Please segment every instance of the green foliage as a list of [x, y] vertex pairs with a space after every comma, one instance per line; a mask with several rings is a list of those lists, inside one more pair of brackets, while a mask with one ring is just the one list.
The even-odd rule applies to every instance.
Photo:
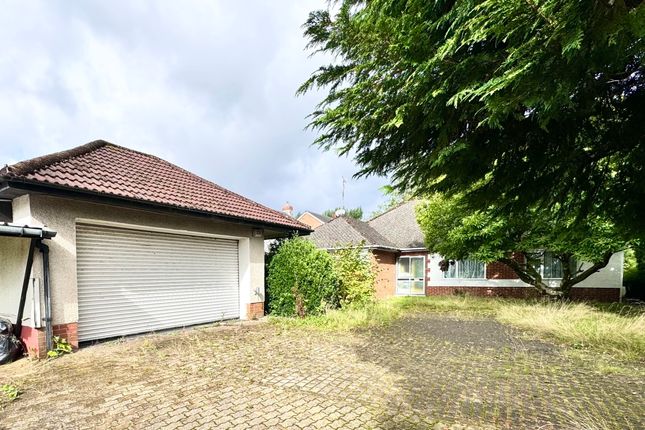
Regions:
[[625, 255], [624, 278], [623, 283], [627, 290], [627, 296], [631, 298], [645, 299], [645, 246], [637, 244], [632, 248], [626, 251]]
[[339, 304], [339, 283], [333, 268], [333, 261], [328, 252], [316, 248], [314, 244], [309, 241], [299, 237], [284, 241], [270, 261], [268, 270], [267, 285], [267, 295], [269, 299], [270, 307], [269, 312], [274, 315], [289, 316], [296, 316], [314, 315], [322, 313], [328, 308], [336, 308]]
[[15, 386], [11, 384], [2, 384], [4, 385], [0, 386], [0, 391], [5, 399], [10, 402], [13, 401], [19, 397], [20, 393], [19, 389]]
[[374, 262], [370, 254], [364, 251], [361, 246], [350, 246], [333, 252], [334, 270], [339, 281], [340, 290], [339, 291], [340, 302], [341, 306], [345, 307], [349, 306], [362, 307], [373, 301], [375, 297], [376, 268], [374, 266]]
[[[450, 259], [472, 258], [485, 262], [501, 261], [509, 265], [523, 281], [535, 286], [542, 293], [567, 297], [572, 286], [606, 265], [611, 255], [628, 247], [631, 242], [625, 240], [611, 221], [590, 215], [585, 218], [564, 218], [556, 211], [549, 212], [543, 208], [527, 207], [520, 216], [516, 214], [511, 215], [493, 208], [482, 210], [472, 210], [465, 201], [462, 194], [454, 194], [450, 197], [436, 193], [417, 206], [417, 220], [424, 234], [426, 245], [431, 252], [436, 252]], [[514, 252], [523, 255], [525, 261], [529, 263], [541, 255], [541, 250], [550, 250], [563, 264], [563, 277], [560, 287], [552, 288], [544, 283], [539, 273], [529, 264], [515, 262], [511, 257]], [[593, 263], [592, 267], [584, 269], [575, 261]]]
[[[645, 237], [645, 227], [641, 214], [645, 213], [645, 139], [642, 129], [645, 119], [645, 74], [644, 59], [645, 7], [638, 1], [498, 0], [440, 2], [421, 0], [343, 0], [311, 13], [305, 27], [310, 49], [332, 62], [319, 68], [300, 89], [300, 93], [324, 87], [327, 96], [312, 116], [311, 126], [321, 131], [316, 142], [324, 149], [337, 149], [341, 155], [354, 154], [361, 169], [358, 175], [389, 174], [398, 190], [414, 189], [424, 193], [463, 193], [469, 206], [483, 211], [492, 205], [509, 215], [523, 216], [526, 207], [557, 213], [566, 219], [586, 218], [590, 213], [607, 220], [626, 238]], [[485, 178], [484, 186], [473, 187]]]
[[[361, 207], [355, 207], [357, 208], [347, 209], [344, 215], [358, 220], [361, 220], [363, 216], [363, 211]], [[323, 212], [323, 215], [333, 218], [334, 217], [337, 210], [341, 209], [342, 208], [337, 208], [335, 209], [330, 209]]]
[[67, 340], [59, 336], [54, 336], [53, 339], [54, 346], [53, 350], [47, 351], [47, 356], [50, 358], [57, 358], [62, 355], [67, 354], [72, 352], [72, 348], [71, 344], [69, 344]]

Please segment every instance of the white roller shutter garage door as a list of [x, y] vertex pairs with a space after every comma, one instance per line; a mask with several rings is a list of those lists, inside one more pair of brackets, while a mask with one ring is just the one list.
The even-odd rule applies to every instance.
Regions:
[[76, 233], [78, 301], [79, 313], [78, 335], [80, 341], [101, 339], [228, 319], [239, 318], [239, 303], [238, 241], [234, 240], [166, 233], [84, 224], [78, 223]]

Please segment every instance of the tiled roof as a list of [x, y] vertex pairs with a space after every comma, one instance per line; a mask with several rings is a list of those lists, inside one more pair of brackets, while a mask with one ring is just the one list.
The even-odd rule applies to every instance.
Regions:
[[398, 248], [424, 248], [424, 236], [417, 222], [415, 209], [418, 201], [412, 200], [403, 203], [367, 222], [373, 229], [377, 231]]
[[396, 246], [371, 227], [365, 222], [354, 219], [350, 217], [342, 216], [334, 219], [329, 222], [322, 225], [315, 230], [308, 237], [317, 247], [326, 249], [337, 248], [349, 245], [357, 245], [362, 243], [366, 246], [372, 247], [393, 248]]
[[139, 152], [103, 141], [96, 141], [69, 150], [40, 157], [18, 163], [0, 170], [0, 179], [12, 182], [24, 182], [101, 194], [107, 196], [150, 203], [256, 222], [301, 230], [310, 230], [307, 226], [279, 211], [271, 209], [213, 183], [157, 157]]

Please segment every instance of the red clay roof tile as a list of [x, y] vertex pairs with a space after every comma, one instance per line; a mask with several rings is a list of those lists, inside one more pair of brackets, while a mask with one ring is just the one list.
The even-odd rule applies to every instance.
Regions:
[[99, 140], [68, 150], [20, 162], [0, 170], [0, 178], [15, 181], [54, 185], [77, 190], [96, 192], [114, 197], [119, 197], [206, 213], [225, 216], [303, 230], [311, 230], [305, 225], [283, 213], [267, 207], [226, 189], [157, 157]]

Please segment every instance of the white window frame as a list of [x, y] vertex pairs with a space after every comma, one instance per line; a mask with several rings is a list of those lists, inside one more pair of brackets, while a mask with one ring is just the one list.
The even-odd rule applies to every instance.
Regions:
[[[425, 296], [425, 289], [427, 280], [427, 276], [426, 255], [401, 255], [396, 258], [395, 288], [395, 294], [401, 296]], [[400, 280], [399, 273], [399, 262], [401, 258], [409, 258], [407, 259], [417, 258], [422, 259], [423, 275], [422, 281], [423, 283], [423, 293], [412, 293], [411, 286], [407, 294], [403, 294], [399, 293], [398, 281]], [[418, 278], [409, 277], [406, 279], [410, 282], [418, 281]], [[410, 266], [411, 268], [411, 261]]]
[[[554, 254], [548, 251], [544, 251], [543, 250], [542, 255], [540, 258], [540, 262], [539, 273], [543, 280], [552, 280], [556, 281], [558, 280], [562, 280], [562, 277], [552, 277], [546, 278], [544, 277], [545, 261], [545, 254], [549, 252], [552, 255]], [[561, 267], [563, 263], [558, 259], [554, 256], [552, 256], [552, 261], [553, 260], [554, 260], [560, 261]]]
[[448, 277], [446, 276], [448, 272], [448, 271], [443, 272], [442, 277], [443, 275], [443, 279], [476, 280], [486, 280], [487, 270], [487, 264], [482, 262], [480, 262], [484, 265], [483, 277], [472, 278], [468, 278], [460, 277], [459, 274], [459, 264], [460, 266], [462, 260], [450, 260], [455, 262], [455, 272], [457, 276], [453, 277]]

